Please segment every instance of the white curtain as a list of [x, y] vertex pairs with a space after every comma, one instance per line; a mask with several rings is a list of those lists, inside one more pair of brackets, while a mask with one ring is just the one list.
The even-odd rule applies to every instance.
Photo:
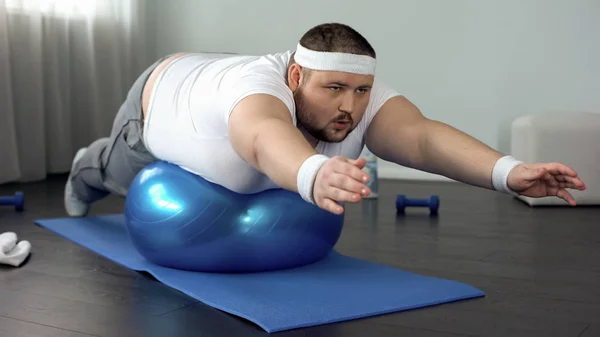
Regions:
[[94, 139], [108, 135], [115, 115], [131, 84], [152, 58], [147, 52], [146, 19], [145, 0], [0, 0], [0, 183], [15, 181], [24, 182], [42, 180], [50, 173], [61, 173], [69, 171], [73, 155], [79, 147], [88, 145]]

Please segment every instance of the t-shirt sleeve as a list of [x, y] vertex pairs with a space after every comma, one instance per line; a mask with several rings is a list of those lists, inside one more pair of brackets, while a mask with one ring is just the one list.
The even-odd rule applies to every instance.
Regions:
[[296, 124], [295, 113], [295, 106], [293, 94], [289, 88], [285, 83], [283, 79], [278, 78], [278, 74], [267, 74], [255, 73], [242, 76], [235, 84], [230, 87], [225, 89], [221, 97], [224, 114], [225, 123], [228, 124], [229, 118], [232, 111], [241, 100], [253, 94], [269, 94], [281, 100], [288, 108], [293, 119], [294, 124]]
[[401, 95], [398, 91], [389, 86], [385, 83], [376, 79], [374, 82], [371, 92], [369, 104], [368, 104], [364, 115], [361, 121], [357, 127], [360, 134], [364, 136], [371, 122], [383, 105], [390, 99], [397, 96]]

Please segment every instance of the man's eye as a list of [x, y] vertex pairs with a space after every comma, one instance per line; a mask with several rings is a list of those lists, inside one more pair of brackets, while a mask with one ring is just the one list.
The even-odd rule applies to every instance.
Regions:
[[331, 90], [336, 91], [340, 90], [342, 88], [338, 87], [329, 87]]

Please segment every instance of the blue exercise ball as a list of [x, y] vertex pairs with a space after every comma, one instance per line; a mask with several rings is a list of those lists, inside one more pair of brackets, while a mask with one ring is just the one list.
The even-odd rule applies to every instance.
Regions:
[[133, 244], [140, 254], [153, 263], [170, 268], [206, 272], [260, 272], [299, 267], [324, 259], [337, 243], [343, 227], [344, 215], [335, 215], [305, 201], [296, 193], [282, 189], [269, 190], [254, 194], [240, 194], [208, 181], [177, 166], [163, 161], [157, 161], [141, 170], [130, 185], [125, 203], [126, 226]]

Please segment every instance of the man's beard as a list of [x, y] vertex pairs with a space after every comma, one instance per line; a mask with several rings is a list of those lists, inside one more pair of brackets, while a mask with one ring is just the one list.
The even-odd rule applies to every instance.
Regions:
[[317, 125], [317, 121], [311, 116], [303, 95], [301, 89], [300, 88], [294, 93], [294, 97], [296, 110], [297, 124], [309, 133], [311, 136], [320, 141], [329, 142], [340, 142], [344, 140], [353, 128], [354, 123], [351, 115], [347, 113], [340, 113], [332, 122], [342, 121], [348, 123], [349, 128], [341, 130], [322, 128]]

